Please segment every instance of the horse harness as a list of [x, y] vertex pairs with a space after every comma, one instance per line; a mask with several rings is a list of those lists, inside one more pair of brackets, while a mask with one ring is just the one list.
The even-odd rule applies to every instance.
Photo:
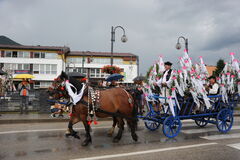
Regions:
[[[96, 112], [107, 114], [112, 116], [125, 118], [130, 119], [135, 119], [137, 118], [132, 118], [117, 112], [118, 113], [109, 112], [104, 110], [100, 108], [100, 90], [95, 90], [91, 87], [87, 86], [89, 87], [86, 88], [88, 92], [84, 95], [82, 96], [86, 96], [86, 94], [88, 95], [88, 99], [86, 102], [83, 98], [78, 102], [84, 105], [88, 110], [88, 114], [87, 119], [89, 126], [93, 120], [94, 124], [98, 123], [97, 122]], [[126, 93], [128, 97], [128, 101], [131, 106], [132, 108], [133, 106], [133, 102], [131, 98], [130, 99], [130, 94], [124, 89], [123, 89], [125, 93]]]

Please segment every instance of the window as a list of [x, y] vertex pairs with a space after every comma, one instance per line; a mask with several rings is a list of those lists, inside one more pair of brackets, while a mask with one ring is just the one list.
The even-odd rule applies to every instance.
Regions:
[[17, 64], [17, 70], [23, 70], [23, 64]]
[[33, 64], [33, 73], [35, 74], [39, 74], [39, 64]]
[[30, 64], [23, 64], [23, 70], [30, 70]]
[[36, 89], [40, 88], [40, 82], [39, 81], [35, 81], [34, 84], [34, 89]]
[[18, 57], [20, 58], [24, 58], [24, 56], [23, 52], [19, 51], [21, 52], [18, 52]]
[[5, 53], [5, 57], [12, 57], [12, 52], [10, 51], [6, 51]]
[[45, 65], [44, 64], [40, 64], [40, 74], [45, 74]]
[[32, 57], [36, 58], [40, 58], [40, 53], [36, 52], [32, 54], [34, 54], [34, 56]]
[[41, 54], [41, 58], [45, 58], [45, 53], [42, 52]]
[[13, 63], [12, 65], [11, 63], [11, 70], [17, 70], [17, 64]]
[[97, 64], [110, 64], [110, 58], [91, 58], [93, 59], [92, 63]]
[[51, 65], [50, 64], [46, 64], [46, 74], [51, 74]]
[[51, 82], [48, 81], [44, 82], [40, 82], [40, 88], [47, 88], [53, 83]]
[[45, 58], [50, 59], [57, 59], [57, 54], [55, 53], [45, 53]]
[[7, 63], [4, 63], [4, 69], [11, 69], [11, 64]]
[[123, 59], [121, 58], [117, 58], [115, 59], [114, 57], [113, 62], [115, 64], [123, 64]]
[[51, 67], [51, 74], [57, 74], [57, 65], [56, 64], [52, 64]]
[[18, 52], [17, 51], [13, 51], [12, 53], [12, 57], [17, 58], [18, 56]]

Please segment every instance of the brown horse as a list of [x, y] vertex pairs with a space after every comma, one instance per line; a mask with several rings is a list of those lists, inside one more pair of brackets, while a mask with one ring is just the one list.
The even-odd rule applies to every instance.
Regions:
[[[63, 98], [67, 101], [70, 101], [70, 98], [65, 89], [62, 85], [62, 80], [58, 77], [59, 78], [55, 78], [51, 86], [50, 85], [47, 91], [49, 95], [49, 99], [52, 100], [52, 98], [56, 102]], [[73, 129], [73, 125], [79, 122], [80, 120], [73, 123], [73, 122], [72, 118], [71, 118], [68, 125], [68, 128], [65, 134], [66, 137], [73, 136], [75, 138], [80, 139], [80, 138], [77, 134], [77, 132]], [[107, 134], [110, 138], [114, 134], [115, 128], [117, 125], [117, 121], [116, 117], [113, 116], [113, 122], [112, 126], [109, 130]], [[75, 110], [72, 111], [75, 112]]]
[[[136, 124], [136, 110], [132, 96], [122, 88], [112, 88], [106, 90], [100, 91], [98, 104], [95, 104], [99, 107], [96, 110], [96, 116], [100, 118], [113, 117], [115, 117], [119, 128], [117, 135], [114, 137], [113, 142], [117, 142], [121, 139], [124, 126], [124, 122], [123, 119], [126, 119], [127, 123], [131, 130], [131, 134], [134, 141], [137, 141], [138, 137], [135, 132]], [[85, 128], [86, 133], [86, 137], [82, 144], [83, 146], [87, 146], [88, 144], [92, 142], [90, 132], [90, 127], [88, 123], [87, 118], [89, 114], [88, 109], [88, 103], [91, 104], [91, 99], [88, 95], [89, 90], [89, 86], [87, 86], [84, 91], [84, 93], [82, 98], [73, 108], [73, 110], [72, 115], [70, 119], [68, 128], [71, 135], [75, 135], [75, 131], [72, 128], [73, 125], [81, 120], [82, 120], [83, 123]], [[61, 81], [61, 87], [64, 87], [64, 81], [68, 79], [64, 72], [57, 78]], [[73, 80], [69, 79], [70, 83], [75, 83]]]

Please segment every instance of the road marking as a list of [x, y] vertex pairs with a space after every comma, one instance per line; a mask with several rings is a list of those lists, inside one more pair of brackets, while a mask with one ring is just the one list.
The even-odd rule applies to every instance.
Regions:
[[121, 157], [134, 156], [138, 155], [154, 153], [159, 152], [170, 151], [175, 150], [186, 149], [200, 147], [205, 146], [216, 145], [219, 143], [201, 143], [203, 144], [198, 144], [182, 146], [174, 147], [165, 148], [149, 150], [133, 152], [117, 154], [107, 155], [92, 157], [85, 158], [71, 159], [74, 160], [96, 160], [105, 159]]
[[231, 144], [227, 145], [227, 146], [240, 150], [240, 143], [235, 143], [237, 144]]
[[[203, 133], [213, 131], [217, 131], [219, 130], [215, 127], [211, 128], [204, 128], [198, 129], [200, 128], [192, 129], [185, 129], [181, 130], [182, 133], [189, 134]], [[240, 128], [240, 126], [234, 126], [230, 129], [233, 130], [239, 130]]]
[[218, 140], [227, 139], [240, 138], [240, 133], [236, 133], [234, 134], [226, 134], [218, 135], [204, 136], [199, 138], [201, 138], [209, 140]]
[[[0, 135], [5, 134], [10, 134], [21, 133], [25, 133], [40, 132], [44, 132], [59, 131], [65, 131], [68, 129], [66, 128], [62, 128], [58, 129], [48, 129], [32, 130], [24, 130], [10, 131], [6, 131], [0, 132]], [[100, 127], [92, 127], [92, 129], [104, 129], [111, 128], [111, 126], [104, 126]], [[83, 130], [86, 128], [81, 127], [83, 128], [75, 128], [73, 129], [79, 130]]]

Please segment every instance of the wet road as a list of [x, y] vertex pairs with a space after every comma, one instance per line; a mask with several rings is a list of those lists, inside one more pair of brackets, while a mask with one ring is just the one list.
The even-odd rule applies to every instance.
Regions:
[[153, 132], [149, 131], [144, 127], [142, 122], [137, 132], [140, 141], [134, 143], [131, 138], [130, 134], [126, 128], [122, 140], [117, 144], [112, 142], [112, 138], [107, 136], [107, 132], [111, 125], [111, 121], [100, 121], [97, 126], [93, 126], [92, 133], [92, 137], [93, 143], [87, 147], [82, 147], [81, 142], [84, 136], [84, 131], [81, 124], [76, 125], [77, 130], [80, 132], [81, 140], [70, 138], [66, 138], [64, 134], [67, 123], [43, 123], [21, 124], [4, 124], [0, 125], [0, 160], [13, 160], [17, 159], [30, 160], [47, 160], [45, 159], [51, 160], [56, 159], [60, 160], [77, 159], [87, 159], [91, 160], [96, 159], [132, 160], [130, 159], [144, 160], [165, 159], [163, 160], [174, 159], [194, 160], [201, 159], [233, 159], [235, 160], [240, 159], [240, 119], [238, 116], [235, 120], [233, 128], [228, 134], [220, 134], [215, 125], [209, 125], [202, 129], [197, 127], [193, 121], [183, 122], [183, 127], [180, 134], [175, 139], [169, 139], [164, 136], [161, 129]]

